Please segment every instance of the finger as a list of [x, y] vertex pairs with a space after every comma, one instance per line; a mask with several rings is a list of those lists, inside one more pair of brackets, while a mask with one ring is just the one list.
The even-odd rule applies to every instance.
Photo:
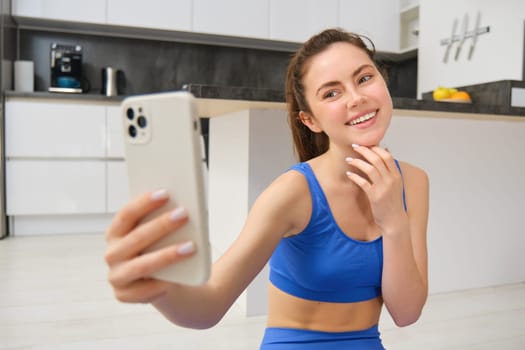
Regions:
[[169, 196], [167, 190], [159, 190], [157, 191], [145, 193], [135, 199], [132, 200], [121, 209], [114, 217], [105, 235], [107, 241], [126, 235], [132, 228], [136, 226], [139, 221], [149, 213], [160, 207], [166, 203]]
[[169, 282], [149, 278], [137, 281], [123, 288], [118, 288], [114, 290], [114, 292], [116, 299], [122, 302], [146, 303], [150, 303], [161, 296], [166, 293], [170, 286]]
[[188, 241], [163, 248], [155, 251], [149, 252], [115, 266], [110, 269], [108, 279], [111, 285], [115, 287], [124, 287], [133, 282], [142, 279], [151, 277], [153, 273], [173, 264], [183, 260], [191, 256], [195, 251], [195, 243]]
[[387, 170], [387, 168], [382, 159], [372, 148], [356, 145], [352, 145], [352, 146], [356, 152], [360, 154], [371, 164], [379, 171], [381, 175], [384, 175]]
[[376, 146], [372, 148], [373, 151], [380, 156], [388, 170], [392, 173], [397, 173], [398, 171], [397, 164], [396, 166], [395, 160], [391, 153], [386, 149], [381, 148], [381, 147]]
[[119, 240], [109, 244], [107, 248], [105, 258], [107, 263], [111, 266], [122, 261], [127, 260], [137, 255], [143, 251], [148, 247], [168, 234], [177, 230], [182, 226], [187, 223], [188, 219], [186, 210], [182, 207], [178, 207], [173, 210], [162, 214], [158, 217], [138, 226], [129, 234]]
[[356, 169], [361, 171], [364, 175], [366, 175], [371, 184], [377, 183], [381, 180], [381, 176], [376, 168], [372, 165], [364, 160], [360, 159], [356, 159], [348, 157], [349, 158], [346, 158], [347, 163], [352, 166]]
[[371, 183], [359, 175], [353, 172], [347, 170], [346, 174], [349, 179], [355, 183], [368, 195], [370, 190], [371, 190]]

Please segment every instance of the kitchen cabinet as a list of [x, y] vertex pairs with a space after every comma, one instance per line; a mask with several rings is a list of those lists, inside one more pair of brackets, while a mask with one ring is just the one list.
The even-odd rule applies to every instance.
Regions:
[[[525, 37], [524, 24], [525, 2], [521, 0], [508, 0], [503, 2], [467, 0], [462, 1], [446, 0], [439, 1], [421, 0], [419, 4], [419, 24], [420, 30], [418, 56], [418, 96], [433, 90], [439, 86], [456, 87], [506, 80], [523, 80], [523, 75], [525, 56]], [[459, 38], [467, 22], [467, 32], [473, 32], [476, 26], [478, 12], [480, 17], [479, 28], [490, 28], [489, 32], [478, 36], [476, 40], [469, 36], [462, 45], [456, 59], [456, 53], [459, 47], [459, 40], [454, 42], [450, 48], [448, 60], [444, 61], [447, 46], [441, 44], [442, 39], [450, 39], [454, 21], [458, 21], [455, 35]], [[469, 51], [472, 45], [475, 45], [470, 58]]]
[[192, 29], [194, 32], [232, 36], [265, 39], [269, 38], [269, 0], [224, 0], [220, 1], [212, 0], [193, 0], [193, 24]]
[[123, 126], [120, 114], [120, 106], [106, 106], [106, 138], [107, 142], [106, 155], [106, 178], [107, 182], [106, 205], [107, 212], [113, 213], [119, 210], [129, 199], [128, 183], [124, 158], [124, 139], [122, 130]]
[[54, 104], [47, 102], [28, 102], [19, 100], [6, 103], [5, 140], [7, 157], [59, 157], [63, 158], [88, 157], [103, 158], [105, 154], [105, 106], [80, 103], [60, 103]]
[[297, 42], [303, 42], [313, 35], [326, 28], [337, 27], [338, 19], [339, 0], [328, 0], [321, 2], [314, 0], [289, 0], [285, 1], [279, 0], [270, 0], [270, 39]]
[[6, 212], [7, 216], [16, 215], [39, 215], [62, 214], [83, 214], [106, 213], [105, 194], [105, 165], [103, 161], [61, 160], [38, 160], [7, 160], [6, 165]]
[[[27, 226], [29, 218], [33, 220], [33, 231], [40, 221], [60, 220], [74, 216], [96, 221], [117, 211], [128, 199], [124, 157], [122, 130], [119, 104], [114, 103], [18, 98], [8, 98], [6, 102], [5, 116], [6, 146], [6, 211], [15, 228], [18, 218]], [[77, 228], [81, 231], [86, 226]], [[62, 231], [58, 227], [56, 232]]]
[[400, 47], [399, 42], [399, 2], [388, 0], [370, 0], [365, 2], [351, 1], [340, 1], [339, 22], [340, 26], [344, 29], [364, 35], [370, 38], [378, 51], [398, 52]]
[[119, 105], [115, 106], [106, 106], [106, 150], [106, 158], [124, 158], [124, 139], [122, 131], [122, 121], [120, 115], [120, 106]]
[[192, 0], [179, 0], [175, 1], [155, 0], [149, 0], [146, 2], [142, 0], [107, 0], [107, 23], [113, 25], [118, 25], [139, 27], [183, 31], [191, 31], [192, 15]]
[[106, 21], [106, 0], [91, 0], [87, 2], [83, 0], [12, 0], [12, 15], [24, 17], [35, 17], [56, 20], [80, 22], [104, 24]]
[[[246, 45], [247, 47], [278, 48], [280, 44], [272, 41], [300, 43], [324, 29], [338, 27], [369, 36], [374, 42], [379, 51], [397, 52], [415, 48], [417, 44], [417, 38], [413, 33], [418, 27], [419, 0], [373, 0], [362, 2], [339, 0], [327, 0], [322, 2], [315, 0], [221, 0], [181, 0], [177, 1], [151, 0], [146, 2], [142, 0], [93, 0], [87, 7], [85, 1], [75, 0], [13, 0], [13, 9], [12, 14], [16, 17], [24, 17], [20, 23], [34, 30], [35, 26], [44, 30], [49, 26], [56, 28], [62, 28], [67, 32], [72, 29], [62, 23], [48, 23], [40, 21], [31, 21], [31, 18], [43, 18], [52, 20], [90, 23], [97, 24], [92, 26], [79, 26], [73, 31], [83, 30], [90, 34], [110, 35], [117, 32], [119, 36], [146, 38], [157, 40], [181, 40], [189, 42], [216, 44], [218, 39], [214, 35], [220, 35], [220, 45]], [[263, 39], [269, 43], [256, 40], [249, 41], [244, 39]], [[152, 31], [147, 29], [159, 29], [167, 32]], [[107, 29], [99, 24], [109, 25]]]
[[418, 45], [419, 25], [419, 1], [410, 0], [401, 1], [400, 16], [400, 50], [403, 51], [408, 50], [417, 49]]
[[110, 213], [116, 213], [129, 199], [128, 181], [127, 179], [126, 166], [124, 160], [110, 160], [106, 162], [106, 171], [107, 189], [106, 198], [106, 211]]

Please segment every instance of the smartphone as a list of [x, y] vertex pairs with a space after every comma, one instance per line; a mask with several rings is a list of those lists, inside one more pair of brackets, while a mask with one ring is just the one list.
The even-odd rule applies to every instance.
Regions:
[[204, 168], [200, 126], [195, 99], [191, 93], [180, 91], [131, 96], [124, 99], [121, 105], [121, 114], [124, 125], [125, 155], [130, 194], [132, 198], [149, 191], [166, 188], [170, 196], [169, 203], [144, 218], [143, 223], [178, 206], [183, 206], [188, 212], [189, 222], [175, 232], [171, 233], [148, 248], [147, 252], [180, 242], [191, 240], [196, 244], [196, 253], [189, 258], [158, 271], [152, 277], [168, 281], [190, 285], [200, 285], [208, 280], [211, 267], [211, 251], [209, 241], [207, 208], [204, 190]]

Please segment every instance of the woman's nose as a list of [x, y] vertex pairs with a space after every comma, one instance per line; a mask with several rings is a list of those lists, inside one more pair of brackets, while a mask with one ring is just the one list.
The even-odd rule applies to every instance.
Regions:
[[366, 99], [366, 96], [360, 92], [356, 90], [352, 91], [348, 94], [347, 108], [351, 109], [357, 107], [364, 103]]

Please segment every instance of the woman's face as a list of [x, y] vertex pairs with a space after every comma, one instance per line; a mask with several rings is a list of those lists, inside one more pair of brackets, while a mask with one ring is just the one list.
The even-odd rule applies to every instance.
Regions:
[[391, 120], [392, 110], [392, 101], [385, 82], [382, 76], [366, 53], [361, 49], [343, 41], [331, 45], [324, 51], [311, 58], [303, 79], [306, 99], [311, 109], [310, 113], [302, 111], [300, 115], [301, 120], [314, 132], [324, 131], [330, 137], [330, 144], [345, 148], [350, 147], [352, 143], [367, 146], [378, 145], [385, 133]]

